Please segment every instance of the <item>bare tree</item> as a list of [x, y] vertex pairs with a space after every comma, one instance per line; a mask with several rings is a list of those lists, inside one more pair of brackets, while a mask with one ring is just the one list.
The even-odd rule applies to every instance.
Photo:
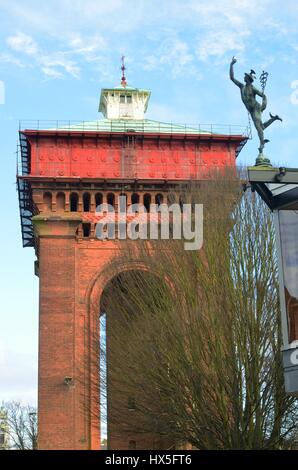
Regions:
[[[107, 312], [107, 374], [103, 374], [102, 381], [107, 377], [108, 423], [110, 435], [138, 440], [138, 448], [155, 445], [160, 448], [178, 447], [186, 442], [199, 449], [275, 449], [291, 447], [297, 424], [297, 401], [285, 395], [282, 369], [276, 253], [272, 217], [259, 198], [249, 192], [242, 194], [240, 182], [234, 177], [224, 177], [207, 184], [191, 185], [183, 196], [192, 202], [204, 203], [204, 245], [201, 251], [185, 251], [183, 240], [131, 242], [118, 262], [138, 259], [146, 269], [134, 270], [123, 273], [113, 280], [104, 292], [102, 311]], [[157, 443], [152, 444], [152, 435]], [[98, 349], [98, 354], [106, 354]]]
[[5, 417], [6, 431], [8, 433], [9, 441], [9, 448], [20, 450], [33, 450], [37, 448], [37, 409], [29, 405], [23, 405], [19, 402], [13, 401], [3, 402], [1, 408], [2, 416]]

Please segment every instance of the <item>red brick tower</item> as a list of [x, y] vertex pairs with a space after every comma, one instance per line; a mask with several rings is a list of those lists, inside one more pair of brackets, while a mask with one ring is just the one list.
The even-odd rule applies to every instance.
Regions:
[[[119, 87], [101, 90], [100, 109], [105, 119], [88, 122], [22, 123], [20, 129], [21, 171], [17, 178], [23, 241], [23, 247], [34, 247], [37, 258], [35, 270], [40, 279], [38, 408], [39, 414], [39, 449], [100, 449], [100, 429], [99, 420], [92, 411], [97, 407], [98, 398], [92, 391], [91, 383], [92, 369], [91, 363], [92, 347], [91, 338], [98, 322], [101, 295], [110, 278], [131, 267], [119, 266], [114, 256], [126, 241], [118, 240], [98, 240], [95, 236], [95, 228], [92, 216], [99, 203], [106, 202], [117, 207], [119, 194], [126, 193], [128, 203], [143, 202], [146, 207], [152, 202], [166, 200], [169, 192], [179, 183], [191, 179], [208, 180], [210, 169], [234, 166], [237, 155], [247, 139], [247, 132], [238, 128], [215, 128], [211, 126], [191, 127], [148, 120], [144, 118], [150, 96], [150, 91], [128, 87], [124, 78]], [[124, 435], [121, 446], [129, 447]], [[117, 449], [117, 442], [110, 446]]]

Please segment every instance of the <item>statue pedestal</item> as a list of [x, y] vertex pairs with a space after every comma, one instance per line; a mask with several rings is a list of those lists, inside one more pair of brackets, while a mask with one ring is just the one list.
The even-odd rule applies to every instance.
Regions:
[[259, 153], [259, 154], [256, 160], [255, 166], [265, 166], [272, 167], [272, 165], [269, 158], [266, 157], [263, 153]]

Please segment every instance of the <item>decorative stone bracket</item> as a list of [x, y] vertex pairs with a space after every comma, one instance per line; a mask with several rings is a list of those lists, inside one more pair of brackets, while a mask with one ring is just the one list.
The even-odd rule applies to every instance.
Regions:
[[37, 215], [32, 218], [34, 229], [38, 237], [63, 238], [74, 238], [76, 235], [76, 231], [78, 227], [82, 222], [82, 217], [71, 215], [55, 216], [48, 216]]

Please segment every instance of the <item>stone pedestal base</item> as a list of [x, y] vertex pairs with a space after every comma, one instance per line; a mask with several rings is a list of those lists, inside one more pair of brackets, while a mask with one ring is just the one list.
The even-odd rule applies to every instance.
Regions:
[[264, 155], [263, 153], [259, 153], [259, 154], [256, 160], [255, 166], [265, 166], [272, 167], [272, 165], [269, 158]]

